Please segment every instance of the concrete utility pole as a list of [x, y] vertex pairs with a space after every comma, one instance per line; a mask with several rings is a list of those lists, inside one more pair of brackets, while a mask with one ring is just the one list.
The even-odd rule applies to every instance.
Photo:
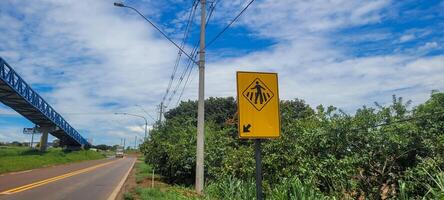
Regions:
[[162, 101], [159, 108], [159, 123], [163, 122], [162, 121], [163, 111], [163, 106], [164, 108], [163, 103], [163, 101]]
[[[152, 22], [136, 9], [132, 7], [124, 5], [123, 3], [114, 3], [114, 6], [128, 8], [133, 10], [136, 12], [148, 22], [157, 30], [167, 39], [173, 44], [185, 55], [194, 63], [199, 65], [199, 86], [198, 109], [198, 115], [197, 138], [196, 173], [196, 179], [195, 183], [196, 191], [199, 195], [202, 193], [204, 182], [204, 96], [204, 81], [205, 51], [204, 53], [205, 45], [205, 35], [206, 15], [205, 11], [206, 7], [206, 0], [200, 0], [201, 4], [201, 21], [200, 44], [200, 59], [197, 63], [192, 56], [191, 56], [170, 38]], [[161, 123], [163, 112], [163, 101], [160, 106], [160, 111], [159, 122]]]
[[206, 8], [206, 0], [201, 0], [201, 25], [200, 40], [199, 63], [199, 78], [198, 113], [197, 136], [196, 159], [196, 172], [195, 189], [198, 194], [202, 194], [203, 189], [204, 185], [204, 97], [205, 99], [204, 92], [204, 85], [205, 63], [205, 36], [206, 12], [205, 14]]

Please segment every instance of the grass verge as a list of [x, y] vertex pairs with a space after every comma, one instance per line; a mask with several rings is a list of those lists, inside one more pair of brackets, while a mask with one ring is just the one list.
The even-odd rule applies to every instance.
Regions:
[[21, 171], [26, 170], [43, 167], [55, 165], [81, 161], [88, 160], [100, 159], [105, 157], [101, 153], [87, 150], [73, 151], [64, 151], [59, 148], [52, 148], [45, 152], [41, 152], [24, 147], [0, 147], [0, 174], [11, 172]]
[[197, 200], [202, 199], [194, 193], [191, 189], [183, 187], [177, 186], [172, 186], [162, 182], [159, 176], [155, 175], [154, 179], [154, 187], [152, 187], [152, 167], [144, 162], [143, 163], [143, 159], [139, 159], [135, 166], [135, 178], [136, 186], [131, 189], [123, 194], [123, 199], [126, 200], [189, 200]]

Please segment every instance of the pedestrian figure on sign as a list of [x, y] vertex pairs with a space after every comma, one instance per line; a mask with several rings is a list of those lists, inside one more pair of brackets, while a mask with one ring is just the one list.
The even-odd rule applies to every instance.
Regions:
[[256, 105], [259, 98], [260, 104], [263, 104], [264, 101], [263, 96], [263, 91], [261, 90], [266, 90], [265, 88], [260, 85], [258, 81], [256, 81], [256, 85], [252, 88], [250, 89], [254, 89], [256, 90], [255, 97], [255, 103]]

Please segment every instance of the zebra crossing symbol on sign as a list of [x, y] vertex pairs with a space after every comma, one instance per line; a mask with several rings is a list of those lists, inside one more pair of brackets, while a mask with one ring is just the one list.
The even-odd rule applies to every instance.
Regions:
[[265, 85], [263, 81], [262, 81], [258, 78], [257, 78], [244, 90], [243, 95], [253, 106], [256, 110], [261, 111], [273, 97], [274, 95], [272, 91]]

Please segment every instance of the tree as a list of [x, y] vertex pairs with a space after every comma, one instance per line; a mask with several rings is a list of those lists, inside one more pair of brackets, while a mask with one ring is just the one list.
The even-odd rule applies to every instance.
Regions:
[[10, 144], [13, 146], [22, 146], [22, 143], [21, 143], [17, 141], [14, 141]]
[[[405, 183], [404, 191], [409, 197], [422, 198], [429, 189], [426, 185], [434, 185], [428, 174], [439, 174], [444, 167], [444, 93], [433, 93], [430, 99], [417, 107], [412, 108], [409, 102], [393, 95], [391, 105], [383, 106], [376, 103], [376, 108], [364, 107], [360, 108], [353, 114], [348, 114], [332, 106], [320, 105], [313, 109], [303, 101], [298, 99], [280, 102], [281, 125], [281, 138], [273, 140], [266, 140], [263, 144], [263, 167], [265, 191], [270, 193], [276, 185], [289, 180], [299, 180], [313, 186], [315, 191], [319, 191], [327, 195], [336, 195], [339, 199], [354, 198], [383, 199], [398, 198], [401, 183]], [[253, 142], [249, 140], [239, 140], [237, 136], [236, 101], [231, 97], [206, 99], [205, 156], [206, 181], [213, 182], [236, 179], [249, 180], [254, 176], [254, 159]], [[186, 101], [165, 114], [166, 121], [152, 130], [150, 139], [141, 145], [141, 149], [145, 156], [145, 160], [153, 165], [156, 169], [168, 182], [191, 185], [194, 181], [197, 105], [197, 101]]]
[[109, 150], [113, 147], [111, 146], [109, 146], [105, 144], [98, 144], [100, 145], [95, 145], [94, 148], [99, 149], [105, 151]]

